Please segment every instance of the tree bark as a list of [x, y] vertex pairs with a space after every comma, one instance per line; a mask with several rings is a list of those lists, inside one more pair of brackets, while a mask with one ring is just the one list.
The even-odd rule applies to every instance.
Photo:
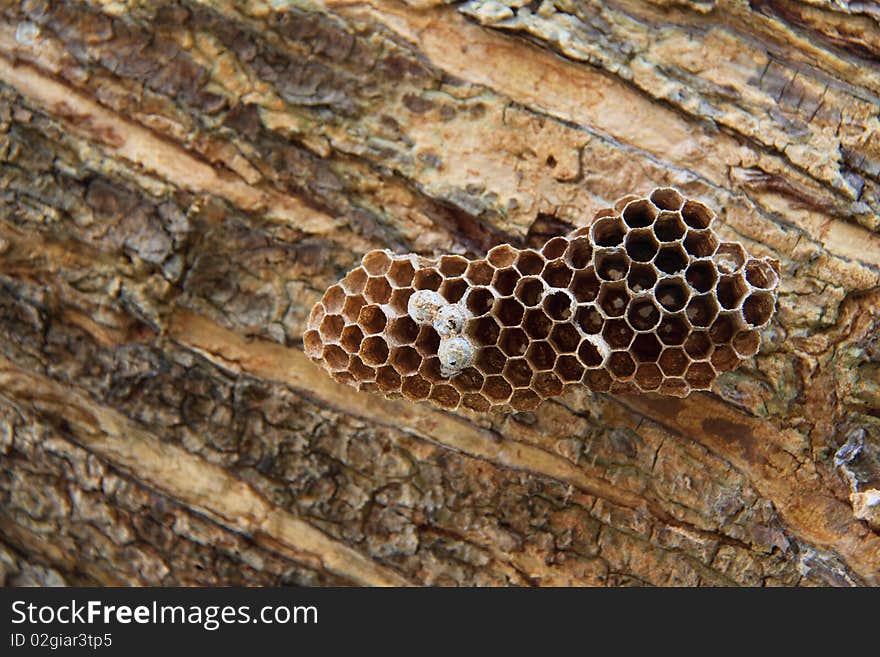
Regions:
[[[2, 2], [0, 58], [0, 583], [173, 585], [230, 584], [397, 585], [879, 585], [880, 573], [880, 10], [875, 3], [778, 0], [469, 1], [295, 0], [286, 8], [260, 1], [98, 3]], [[718, 233], [783, 263], [778, 311], [759, 355], [687, 400], [574, 392], [526, 413], [446, 413], [429, 406], [385, 399], [335, 384], [303, 355], [301, 338], [311, 304], [369, 249], [478, 255], [496, 243], [535, 244], [589, 222], [594, 210], [659, 185], [671, 185], [719, 210]]]

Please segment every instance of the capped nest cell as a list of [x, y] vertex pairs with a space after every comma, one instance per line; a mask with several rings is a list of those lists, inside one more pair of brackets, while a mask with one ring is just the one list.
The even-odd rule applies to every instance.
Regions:
[[715, 213], [698, 201], [688, 200], [672, 188], [659, 188], [645, 198], [625, 197], [614, 208], [598, 211], [591, 225], [549, 240], [539, 251], [500, 244], [476, 261], [452, 254], [433, 259], [378, 250], [366, 254], [359, 266], [325, 292], [310, 314], [304, 342], [307, 355], [325, 368], [337, 382], [415, 401], [428, 400], [443, 408], [487, 411], [496, 406], [528, 411], [571, 386], [583, 385], [596, 392], [626, 393], [643, 391], [683, 397], [693, 390], [708, 390], [719, 373], [731, 370], [759, 351], [761, 330], [774, 314], [779, 280], [778, 261], [749, 256], [738, 242], [722, 242], [712, 228]]

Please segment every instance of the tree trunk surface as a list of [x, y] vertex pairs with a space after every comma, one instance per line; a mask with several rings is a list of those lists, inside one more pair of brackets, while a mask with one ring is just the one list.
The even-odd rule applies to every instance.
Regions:
[[[880, 571], [880, 11], [877, 4], [822, 0], [372, 1], [5, 2], [0, 8], [0, 583], [95, 585], [879, 585]], [[713, 391], [679, 400], [650, 394], [617, 396], [575, 391], [523, 413], [446, 413], [431, 406], [381, 398], [335, 383], [302, 354], [302, 337], [311, 305], [369, 249], [477, 256], [495, 244], [533, 245], [582, 225], [619, 197], [669, 184], [719, 210], [718, 233], [782, 262], [779, 308], [758, 356], [717, 380]]]

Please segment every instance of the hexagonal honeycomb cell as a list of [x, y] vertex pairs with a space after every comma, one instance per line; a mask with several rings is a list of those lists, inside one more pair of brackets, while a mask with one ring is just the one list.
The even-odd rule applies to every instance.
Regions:
[[709, 207], [670, 188], [657, 188], [645, 197], [628, 196], [596, 214], [590, 225], [547, 241], [541, 249], [499, 245], [477, 260], [451, 254], [432, 259], [413, 254], [396, 255], [386, 250], [371, 251], [338, 283], [328, 289], [310, 313], [303, 343], [305, 352], [338, 382], [414, 401], [429, 401], [443, 409], [485, 412], [497, 407], [527, 412], [572, 386], [585, 386], [595, 392], [629, 393], [642, 391], [677, 396], [710, 389], [718, 374], [731, 370], [760, 351], [761, 331], [773, 317], [780, 282], [778, 261], [750, 256], [739, 243], [722, 241], [712, 228], [717, 216]]

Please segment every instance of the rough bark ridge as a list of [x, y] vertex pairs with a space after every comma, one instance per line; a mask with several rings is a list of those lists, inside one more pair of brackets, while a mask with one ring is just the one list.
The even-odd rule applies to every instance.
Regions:
[[[301, 0], [290, 2], [63, 2], [31, 0], [0, 4], [0, 581], [20, 583], [145, 584], [533, 584], [878, 585], [880, 581], [880, 14], [875, 4], [816, 0], [478, 1]], [[578, 226], [619, 196], [668, 184], [721, 210], [720, 234], [783, 263], [779, 311], [758, 358], [719, 379], [712, 393], [680, 399], [571, 393], [530, 413], [469, 415], [355, 393], [324, 376], [301, 353], [306, 314], [321, 292], [370, 249], [475, 255], [496, 243], [533, 244]]]

